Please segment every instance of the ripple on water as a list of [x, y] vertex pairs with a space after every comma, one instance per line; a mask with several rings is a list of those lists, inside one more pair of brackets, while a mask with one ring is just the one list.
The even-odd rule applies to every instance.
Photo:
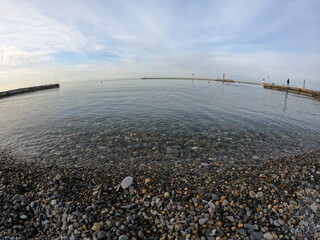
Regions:
[[1, 131], [0, 147], [23, 156], [35, 156], [40, 159], [68, 161], [85, 161], [100, 160], [108, 161], [132, 157], [136, 158], [162, 160], [196, 158], [226, 161], [231, 158], [245, 159], [256, 156], [262, 159], [268, 154], [282, 154], [307, 151], [319, 149], [320, 119], [320, 102], [309, 98], [301, 98], [294, 95], [266, 90], [259, 87], [243, 85], [241, 87], [197, 81], [193, 84], [189, 81], [138, 81], [105, 82], [99, 85], [95, 82], [62, 85], [60, 90], [37, 93], [7, 99], [1, 102], [0, 117]]

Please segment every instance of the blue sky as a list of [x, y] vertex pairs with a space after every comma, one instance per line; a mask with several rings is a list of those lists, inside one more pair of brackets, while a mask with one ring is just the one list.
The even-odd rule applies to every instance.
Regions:
[[67, 1], [37, 0], [1, 0], [0, 8], [0, 90], [31, 85], [52, 83], [56, 77], [60, 82], [87, 80], [117, 79], [130, 77], [157, 76], [190, 77], [192, 73], [199, 77], [218, 78], [224, 73], [227, 77], [236, 80], [260, 82], [265, 78], [277, 84], [284, 84], [289, 77], [293, 86], [301, 87], [305, 78], [307, 82], [307, 87], [320, 90], [320, 0], [225, 0], [198, 1], [184, 0], [133, 0], [129, 1], [71, 0]]

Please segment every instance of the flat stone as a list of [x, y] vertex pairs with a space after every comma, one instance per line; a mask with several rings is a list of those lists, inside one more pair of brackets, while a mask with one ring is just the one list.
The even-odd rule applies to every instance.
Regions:
[[133, 177], [129, 176], [128, 176], [122, 180], [121, 185], [122, 188], [125, 189], [129, 188], [133, 183], [133, 179], [134, 181]]
[[244, 224], [244, 228], [248, 229], [248, 233], [249, 231], [250, 233], [254, 231], [254, 229], [253, 225], [249, 224]]
[[198, 219], [200, 220], [198, 221], [200, 225], [204, 225], [208, 220], [208, 218], [200, 218], [202, 219]]
[[123, 235], [119, 236], [118, 240], [128, 240], [129, 239], [126, 235]]
[[224, 201], [223, 199], [222, 206], [225, 206], [229, 204], [229, 202], [225, 199]]
[[265, 235], [261, 232], [252, 232], [250, 236], [251, 239], [256, 240], [261, 240], [264, 236]]
[[125, 205], [121, 206], [122, 209], [132, 209], [136, 207], [138, 205], [135, 203], [127, 205]]
[[217, 195], [215, 194], [213, 194], [211, 195], [212, 199], [212, 200], [217, 201], [221, 198]]
[[315, 203], [313, 203], [310, 207], [312, 211], [316, 212], [318, 208], [318, 205]]
[[275, 226], [279, 227], [280, 225], [279, 221], [277, 220], [276, 219], [273, 223]]
[[262, 198], [264, 196], [263, 192], [259, 191], [261, 192], [257, 192], [257, 198]]
[[244, 229], [240, 229], [239, 232], [241, 235], [246, 236], [247, 236], [246, 231]]
[[268, 232], [266, 233], [265, 233], [263, 237], [267, 240], [272, 240], [273, 238], [272, 234]]
[[51, 203], [52, 206], [54, 206], [58, 203], [57, 202], [56, 200], [52, 200]]
[[23, 219], [27, 219], [27, 216], [25, 215], [20, 215], [20, 218]]
[[104, 231], [99, 231], [97, 235], [97, 239], [99, 240], [104, 239], [106, 239], [107, 233]]

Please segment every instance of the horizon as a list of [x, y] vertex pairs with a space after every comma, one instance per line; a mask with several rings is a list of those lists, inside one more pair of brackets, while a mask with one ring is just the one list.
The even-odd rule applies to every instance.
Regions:
[[25, 2], [6, 0], [0, 3], [0, 91], [31, 86], [55, 83], [55, 78], [59, 82], [70, 82], [88, 80], [102, 81], [108, 79], [152, 77], [191, 77], [192, 73], [198, 78], [222, 78], [222, 74], [226, 74], [226, 78], [235, 80], [262, 83], [263, 78], [269, 83], [283, 85], [289, 77], [291, 87], [301, 87], [306, 79], [306, 89], [320, 90], [320, 14], [320, 2], [316, 0], [304, 1], [295, 0], [275, 1], [264, 0], [254, 1], [206, 1], [198, 2], [177, 0], [173, 1], [78, 1], [58, 2], [37, 0]]

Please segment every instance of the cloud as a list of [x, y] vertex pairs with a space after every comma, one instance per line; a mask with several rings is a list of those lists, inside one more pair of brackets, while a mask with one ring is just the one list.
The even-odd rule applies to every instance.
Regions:
[[[84, 0], [59, 2], [50, 0], [46, 1], [33, 0], [29, 1], [5, 0], [0, 2], [0, 65], [2, 72], [9, 72], [16, 69], [31, 69], [36, 76], [37, 71], [43, 77], [47, 73], [53, 72], [68, 79], [84, 78], [109, 77], [152, 75], [175, 75], [184, 76], [192, 72], [196, 72], [204, 77], [209, 77], [224, 73], [230, 74], [236, 78], [249, 78], [254, 81], [258, 81], [266, 75], [270, 75], [279, 80], [290, 74], [298, 78], [306, 77], [319, 82], [320, 48], [319, 40], [320, 36], [319, 24], [320, 18], [317, 9], [319, 5], [318, 0], [302, 1], [298, 0], [286, 1], [265, 0], [257, 1], [236, 1], [232, 0], [222, 1], [172, 1], [166, 0], [156, 1], [88, 1]], [[18, 73], [13, 80], [19, 81]]]
[[27, 2], [20, 2], [17, 5], [15, 1], [7, 1], [2, 3], [1, 2], [0, 19], [0, 43], [2, 44], [0, 54], [1, 63], [9, 65], [17, 65], [26, 63], [45, 62], [53, 60], [53, 54], [62, 51], [66, 51], [81, 52], [86, 40], [80, 31], [75, 27], [70, 25], [66, 25], [56, 19], [49, 17]]
[[39, 50], [35, 51], [24, 51], [20, 49], [13, 46], [8, 46], [2, 45], [4, 46], [0, 46], [0, 66], [16, 66], [24, 64], [33, 63], [48, 62], [54, 60], [54, 57], [47, 51], [43, 51]]

